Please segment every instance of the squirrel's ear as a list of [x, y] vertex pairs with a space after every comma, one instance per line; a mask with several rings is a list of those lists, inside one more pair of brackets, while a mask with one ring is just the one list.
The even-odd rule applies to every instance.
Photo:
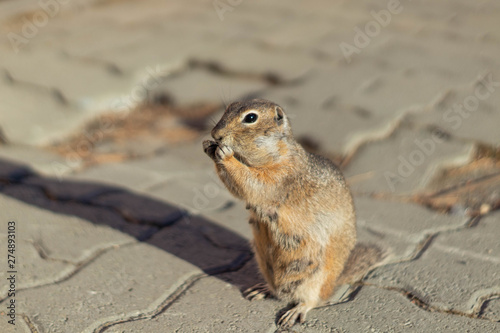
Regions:
[[275, 109], [275, 120], [279, 126], [280, 125], [283, 124], [284, 112], [281, 108], [282, 107], [276, 106]]

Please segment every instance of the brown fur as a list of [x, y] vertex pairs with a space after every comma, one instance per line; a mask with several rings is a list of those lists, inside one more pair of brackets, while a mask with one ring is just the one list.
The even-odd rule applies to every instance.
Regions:
[[[291, 326], [297, 321], [303, 322], [308, 311], [328, 299], [332, 294], [356, 241], [355, 214], [351, 195], [342, 175], [336, 166], [325, 158], [308, 153], [294, 140], [288, 119], [282, 109], [275, 103], [263, 100], [254, 100], [246, 102], [236, 102], [229, 105], [221, 119], [212, 131], [213, 141], [204, 141], [204, 150], [215, 162], [218, 175], [231, 193], [237, 197], [245, 200], [250, 211], [250, 222], [254, 237], [254, 250], [260, 270], [268, 285], [268, 289], [258, 286], [249, 292], [250, 298], [262, 298], [264, 293], [269, 292], [278, 297], [290, 300], [296, 306], [284, 314], [279, 321], [280, 325]], [[255, 113], [258, 117], [254, 124], [243, 121], [249, 113]]]

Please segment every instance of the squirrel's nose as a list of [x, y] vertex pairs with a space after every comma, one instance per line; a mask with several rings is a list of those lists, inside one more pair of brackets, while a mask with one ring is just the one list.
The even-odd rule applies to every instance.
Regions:
[[223, 138], [223, 136], [218, 132], [214, 130], [212, 130], [211, 134], [213, 138], [217, 141], [221, 141]]

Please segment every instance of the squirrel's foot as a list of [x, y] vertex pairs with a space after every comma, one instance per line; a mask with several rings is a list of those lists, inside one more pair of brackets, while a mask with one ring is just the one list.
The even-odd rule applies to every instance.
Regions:
[[252, 301], [253, 300], [258, 300], [266, 298], [272, 296], [272, 293], [270, 289], [266, 283], [260, 283], [248, 289], [244, 292], [245, 296], [245, 298]]
[[228, 159], [232, 157], [234, 154], [233, 150], [229, 147], [225, 145], [219, 144], [215, 153], [219, 160], [223, 161]]
[[203, 142], [203, 149], [206, 154], [212, 159], [215, 160], [215, 153], [218, 147], [218, 144], [214, 141], [210, 140], [206, 140], [204, 141]]
[[279, 320], [278, 323], [279, 326], [285, 328], [289, 328], [293, 326], [298, 320], [301, 324], [305, 322], [307, 312], [313, 307], [308, 306], [304, 303], [299, 303], [294, 307], [283, 314]]

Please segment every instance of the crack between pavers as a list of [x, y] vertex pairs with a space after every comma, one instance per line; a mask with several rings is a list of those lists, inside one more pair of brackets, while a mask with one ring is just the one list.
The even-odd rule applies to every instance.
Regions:
[[20, 315], [22, 319], [23, 319], [31, 333], [38, 333], [40, 332], [37, 328], [33, 322], [29, 317], [28, 315], [21, 313]]
[[[396, 261], [385, 262], [383, 261], [370, 268], [365, 275], [353, 284], [345, 302], [352, 301], [363, 286], [371, 286], [386, 290], [395, 291], [409, 299], [411, 303], [424, 310], [430, 312], [436, 312], [449, 314], [463, 316], [475, 319], [482, 319], [494, 322], [500, 322], [498, 319], [489, 318], [484, 315], [484, 308], [487, 301], [500, 297], [500, 289], [496, 288], [492, 288], [492, 290], [486, 290], [483, 294], [475, 295], [473, 304], [470, 311], [462, 311], [454, 309], [449, 309], [441, 307], [425, 301], [423, 297], [419, 296], [413, 291], [409, 291], [404, 288], [389, 286], [382, 286], [377, 284], [366, 282], [366, 280], [377, 268], [385, 266], [403, 263], [418, 260], [429, 247], [437, 236], [444, 233], [457, 232], [475, 227], [481, 217], [475, 217], [469, 219], [466, 223], [461, 226], [451, 227], [446, 227], [441, 230], [430, 233], [423, 234], [423, 238], [416, 246], [412, 254], [409, 256]], [[338, 304], [338, 303], [328, 304], [328, 306]], [[359, 290], [354, 288], [359, 286]], [[495, 257], [495, 263], [498, 261]]]
[[165, 295], [151, 305], [145, 310], [139, 310], [121, 316], [105, 319], [104, 322], [98, 322], [88, 327], [83, 333], [100, 333], [104, 332], [113, 326], [126, 323], [140, 320], [153, 319], [166, 311], [174, 304], [191, 288], [200, 280], [204, 278], [237, 271], [241, 269], [252, 257], [251, 253], [242, 253], [234, 260], [229, 264], [204, 270], [206, 272], [200, 273], [192, 274], [182, 279], [182, 282], [170, 288]]
[[166, 297], [162, 297], [160, 302], [144, 310], [135, 311], [124, 315], [105, 319], [103, 323], [97, 323], [92, 325], [85, 330], [84, 333], [100, 333], [104, 332], [113, 326], [126, 323], [140, 320], [151, 319], [157, 316], [166, 310], [189, 289], [198, 281], [202, 278], [208, 276], [206, 273], [198, 273], [182, 279], [183, 282], [171, 288], [167, 293]]
[[[480, 291], [473, 294], [469, 303], [474, 303], [470, 308], [470, 312], [475, 314], [481, 319], [485, 318], [492, 319], [484, 316], [484, 312], [486, 308], [486, 303], [491, 300], [500, 298], [500, 287], [497, 286], [489, 289]], [[500, 319], [497, 318], [495, 321], [500, 322]]]
[[[19, 292], [27, 290], [31, 290], [43, 287], [52, 285], [56, 285], [66, 281], [70, 279], [77, 274], [86, 267], [97, 260], [100, 257], [106, 253], [112, 250], [118, 249], [129, 246], [139, 243], [135, 240], [130, 242], [118, 245], [114, 244], [110, 246], [98, 249], [87, 257], [76, 264], [74, 264], [75, 267], [69, 271], [49, 282], [43, 282], [39, 284], [35, 284], [31, 286], [22, 288], [17, 288], [18, 293]], [[0, 298], [0, 303], [3, 303], [9, 297]]]
[[[363, 147], [371, 143], [386, 140], [392, 137], [404, 123], [415, 125], [411, 118], [412, 116], [424, 114], [434, 109], [445, 101], [455, 90], [460, 89], [461, 86], [457, 86], [448, 88], [441, 92], [440, 92], [426, 104], [416, 104], [408, 107], [400, 112], [396, 112], [396, 116], [387, 123], [385, 125], [386, 129], [383, 128], [384, 125], [376, 132], [369, 134], [351, 144], [352, 148], [346, 148], [347, 152], [343, 155], [345, 156], [340, 166], [342, 168], [347, 167], [354, 157], [361, 151]], [[449, 133], [445, 132], [449, 138], [457, 141], [475, 144], [479, 144], [479, 140], [471, 140], [453, 136]], [[488, 74], [484, 74], [472, 81], [472, 85], [473, 85], [481, 81], [481, 77], [484, 77]], [[462, 86], [466, 87], [470, 85], [470, 84]]]
[[[438, 235], [446, 233], [457, 232], [475, 227], [478, 223], [480, 218], [476, 217], [465, 219], [465, 222], [459, 225], [444, 226], [440, 227], [427, 229], [420, 232], [419, 234], [420, 240], [416, 241], [413, 250], [408, 254], [399, 256], [392, 260], [384, 260], [371, 268], [363, 278], [367, 276], [376, 268], [383, 266], [396, 264], [413, 261], [421, 257], [423, 253], [427, 250], [433, 241]], [[360, 227], [375, 235], [379, 235], [392, 234], [398, 236], [402, 233], [392, 232], [392, 230], [384, 230], [371, 226], [360, 225]]]
[[247, 248], [241, 247], [240, 248], [232, 246], [221, 244], [214, 239], [208, 234], [202, 231], [201, 233], [202, 233], [203, 238], [207, 240], [211, 245], [217, 248], [223, 249], [232, 250], [240, 252], [244, 252], [248, 251]]
[[362, 150], [366, 146], [372, 143], [377, 142], [383, 141], [388, 139], [395, 135], [403, 123], [404, 115], [412, 110], [411, 108], [403, 112], [403, 115], [398, 116], [387, 124], [385, 124], [385, 130], [383, 127], [376, 132], [371, 134], [367, 135], [362, 139], [355, 140], [355, 142], [351, 144], [351, 147], [347, 147], [346, 152], [343, 154], [344, 156], [339, 166], [342, 170], [343, 169], [347, 168], [350, 163]]
[[48, 255], [46, 250], [41, 240], [25, 240], [30, 243], [31, 243], [34, 248], [38, 254], [40, 258], [47, 261], [60, 262], [67, 264], [73, 265], [77, 266], [77, 263], [65, 259], [53, 258]]
[[9, 84], [14, 85], [19, 85], [24, 88], [41, 92], [45, 94], [49, 94], [55, 101], [62, 105], [67, 106], [71, 103], [68, 100], [60, 90], [54, 87], [46, 86], [32, 82], [20, 80], [13, 77], [10, 72], [4, 69], [4, 74], [5, 78]]
[[[484, 316], [484, 312], [486, 309], [486, 305], [489, 301], [497, 299], [500, 299], [500, 292], [496, 293], [495, 293], [488, 295], [484, 295], [481, 300], [483, 302], [479, 303], [481, 302], [476, 303], [476, 305], [473, 310], [475, 310], [478, 316], [478, 317], [483, 318]], [[495, 321], [500, 322], [500, 318]]]
[[412, 251], [407, 255], [403, 255], [390, 260], [390, 256], [378, 263], [371, 267], [367, 272], [359, 281], [363, 281], [371, 275], [377, 268], [386, 266], [393, 265], [410, 262], [419, 259], [425, 252], [430, 246], [437, 236], [445, 233], [458, 232], [462, 230], [469, 229], [470, 221], [475, 219], [473, 218], [467, 220], [464, 224], [456, 226], [450, 226], [428, 230], [422, 231], [420, 235], [421, 239], [416, 243]]
[[273, 86], [287, 86], [302, 83], [304, 76], [293, 79], [287, 80], [284, 79], [279, 75], [270, 71], [262, 73], [230, 69], [222, 65], [220, 62], [212, 60], [204, 60], [193, 58], [191, 58], [186, 61], [187, 69], [203, 69], [215, 75], [224, 77], [260, 81]]
[[[75, 203], [90, 207], [102, 208], [115, 213], [124, 219], [128, 223], [137, 225], [149, 226], [159, 228], [155, 233], [164, 227], [172, 225], [186, 217], [188, 214], [183, 210], [179, 209], [179, 216], [177, 216], [167, 223], [161, 225], [155, 222], [144, 219], [138, 219], [116, 207], [109, 205], [97, 203], [91, 201], [103, 196], [116, 193], [127, 193], [121, 189], [114, 189], [105, 191], [92, 195], [85, 199], [73, 198], [64, 199], [59, 197], [46, 188], [42, 185], [32, 184], [27, 184], [20, 180], [9, 184], [10, 186], [21, 185], [38, 189], [44, 194], [47, 199], [60, 203]], [[144, 239], [140, 240], [144, 242]], [[150, 235], [148, 239], [152, 236]]]
[[[425, 311], [430, 312], [434, 312], [455, 315], [476, 319], [486, 320], [492, 322], [499, 322], [497, 320], [479, 315], [477, 308], [481, 309], [483, 305], [488, 299], [488, 297], [483, 298], [479, 300], [470, 312], [467, 312], [454, 309], [448, 309], [433, 305], [425, 301], [422, 297], [418, 295], [413, 291], [409, 291], [404, 288], [389, 286], [384, 286], [376, 284], [368, 283], [362, 280], [361, 284], [362, 286], [373, 287], [380, 289], [397, 292], [406, 298], [414, 305]], [[491, 297], [497, 297], [500, 293], [496, 293], [488, 296]]]
[[[138, 219], [126, 212], [118, 208], [111, 205], [102, 204], [90, 201], [97, 199], [102, 196], [115, 193], [122, 193], [125, 191], [118, 189], [114, 189], [106, 191], [90, 196], [86, 199], [65, 199], [58, 197], [52, 193], [42, 185], [28, 184], [21, 181], [15, 183], [39, 189], [46, 197], [48, 199], [60, 203], [64, 203], [68, 202], [80, 204], [86, 206], [106, 209], [115, 213], [124, 219], [129, 224], [153, 227], [157, 230], [150, 232], [145, 236], [140, 238], [140, 241], [144, 242], [152, 238], [157, 233], [161, 231], [165, 228], [169, 227], [192, 215], [183, 209], [178, 210], [178, 216], [173, 216], [170, 222], [162, 224], [144, 219]], [[214, 246], [218, 248], [241, 251], [244, 249], [226, 246], [218, 243], [205, 233], [202, 235]], [[41, 258], [48, 257], [38, 243], [32, 242]], [[11, 185], [16, 185], [11, 183]]]
[[413, 251], [408, 255], [391, 260], [389, 260], [391, 255], [387, 255], [384, 259], [370, 267], [363, 276], [359, 277], [356, 281], [349, 283], [350, 286], [339, 299], [339, 301], [326, 303], [324, 306], [330, 306], [348, 302], [354, 299], [361, 289], [367, 278], [377, 269], [381, 267], [414, 261], [421, 257], [424, 252], [429, 248], [433, 241], [443, 231], [423, 234], [423, 236], [421, 240], [415, 244]]
[[[172, 222], [161, 225], [151, 221], [143, 220], [139, 220], [133, 217], [129, 214], [113, 206], [89, 202], [93, 199], [97, 199], [101, 196], [107, 195], [111, 193], [121, 193], [123, 190], [115, 190], [115, 189], [96, 194], [85, 200], [79, 199], [65, 199], [59, 198], [42, 185], [28, 184], [19, 181], [18, 184], [39, 189], [49, 200], [63, 203], [67, 202], [76, 203], [91, 207], [103, 208], [115, 212], [127, 222], [136, 225], [147, 225], [157, 228], [154, 232], [149, 233], [146, 237], [141, 238], [140, 241], [144, 242], [152, 238], [157, 233], [165, 228], [169, 227], [187, 217], [192, 216], [183, 210], [179, 210], [181, 214], [175, 219]], [[46, 260], [57, 261], [77, 266], [81, 263], [76, 263], [62, 259], [51, 258], [40, 243], [35, 241], [30, 241], [41, 258]], [[202, 233], [203, 237], [212, 245], [217, 248], [235, 250], [241, 252], [245, 252], [246, 250], [242, 248], [237, 248], [220, 244], [214, 240], [208, 235], [206, 233]], [[11, 183], [11, 185], [16, 185]]]

